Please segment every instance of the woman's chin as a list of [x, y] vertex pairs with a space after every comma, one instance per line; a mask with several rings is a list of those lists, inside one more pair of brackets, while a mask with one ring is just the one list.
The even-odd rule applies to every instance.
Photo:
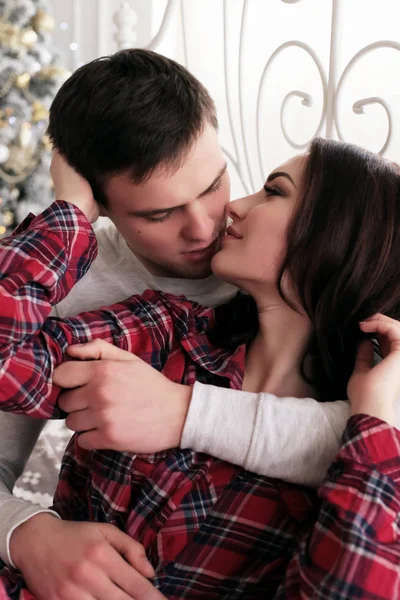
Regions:
[[221, 280], [236, 286], [237, 274], [234, 273], [234, 266], [227, 256], [227, 253], [222, 249], [217, 252], [213, 257], [211, 261], [211, 267], [213, 274], [217, 276]]

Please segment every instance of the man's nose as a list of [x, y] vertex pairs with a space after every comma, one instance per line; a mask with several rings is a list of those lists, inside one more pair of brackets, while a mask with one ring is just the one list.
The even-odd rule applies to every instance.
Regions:
[[204, 207], [199, 203], [190, 207], [187, 212], [186, 219], [187, 219], [183, 230], [184, 237], [188, 240], [207, 243], [211, 243], [214, 233], [215, 226], [214, 222], [210, 217]]

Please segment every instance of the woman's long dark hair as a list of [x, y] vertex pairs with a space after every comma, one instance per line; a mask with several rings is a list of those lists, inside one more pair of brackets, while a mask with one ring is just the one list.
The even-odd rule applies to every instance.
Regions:
[[[282, 289], [282, 279], [287, 277], [293, 285], [298, 301], [312, 322], [314, 333], [306, 354], [312, 361], [312, 383], [322, 400], [329, 400], [347, 397], [347, 384], [353, 370], [357, 348], [362, 336], [358, 323], [378, 311], [400, 320], [400, 172], [398, 166], [375, 154], [350, 144], [317, 138], [310, 146], [297, 205], [287, 232], [287, 250], [278, 278], [278, 289], [283, 299], [290, 304]], [[240, 294], [231, 303], [217, 309], [217, 325], [212, 334], [214, 343], [227, 344], [252, 341], [257, 331], [258, 323], [255, 301], [245, 294]]]

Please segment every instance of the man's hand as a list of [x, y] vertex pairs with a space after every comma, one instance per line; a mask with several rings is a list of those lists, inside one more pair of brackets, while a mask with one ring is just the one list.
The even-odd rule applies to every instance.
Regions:
[[151, 453], [179, 446], [191, 398], [191, 388], [172, 382], [152, 367], [134, 355], [101, 340], [97, 340], [85, 344], [70, 346], [67, 354], [81, 361], [67, 361], [56, 368], [53, 379], [56, 384], [63, 388], [76, 388], [62, 394], [59, 400], [59, 407], [69, 414], [66, 420], [67, 425], [72, 431], [80, 432], [78, 443], [84, 449], [106, 449], [139, 453]]
[[348, 395], [351, 402], [351, 414], [365, 414], [373, 416], [385, 421], [392, 425], [396, 423], [395, 414], [395, 404], [400, 398], [400, 322], [382, 314], [378, 314], [359, 324], [363, 332], [376, 335], [380, 344], [383, 360], [374, 366], [373, 347], [371, 340], [367, 340], [362, 343], [358, 353], [354, 371], [348, 385]]
[[14, 562], [23, 575], [29, 590], [39, 600], [166, 600], [162, 596], [146, 578], [154, 576], [154, 570], [145, 556], [143, 547], [112, 525], [101, 523], [78, 523], [60, 520], [44, 512], [32, 517], [13, 532], [10, 542], [11, 555]]
[[85, 215], [91, 224], [95, 222], [99, 216], [99, 208], [94, 198], [90, 184], [70, 166], [66, 160], [57, 150], [53, 150], [52, 160], [50, 170], [54, 185], [55, 196], [57, 200], [63, 200], [77, 206]]

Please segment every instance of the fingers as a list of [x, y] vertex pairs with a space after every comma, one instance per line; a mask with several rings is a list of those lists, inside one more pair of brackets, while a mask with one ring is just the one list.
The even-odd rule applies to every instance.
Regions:
[[103, 533], [107, 540], [117, 551], [128, 562], [143, 575], [147, 577], [154, 577], [155, 573], [154, 569], [147, 558], [142, 544], [134, 540], [126, 534], [114, 527], [109, 527], [103, 531]]
[[160, 600], [164, 598], [154, 587], [147, 578], [155, 575], [154, 569], [146, 558], [143, 547], [122, 532], [114, 528], [110, 528], [105, 533], [107, 539], [112, 546], [117, 550], [118, 554], [115, 553], [107, 563], [107, 572], [112, 580], [125, 592], [131, 597], [137, 600]]
[[89, 407], [89, 397], [87, 389], [86, 384], [82, 387], [78, 387], [78, 388], [63, 392], [60, 396], [58, 403], [59, 407], [64, 411], [70, 413], [77, 411], [83, 411]]
[[130, 446], [134, 446], [132, 440], [130, 444], [123, 440], [119, 441], [111, 428], [111, 430], [100, 426], [95, 425], [86, 431], [73, 429], [76, 431], [84, 431], [78, 435], [78, 445], [83, 449], [91, 451], [92, 450], [110, 450], [110, 449], [121, 452], [132, 450]]
[[[152, 583], [143, 575], [134, 568], [119, 555], [114, 554], [107, 564], [107, 572], [112, 581], [127, 594], [129, 598], [133, 598], [136, 600], [157, 600], [163, 597], [154, 587]], [[107, 599], [114, 598], [113, 596], [108, 596]]]
[[390, 344], [390, 350], [400, 350], [400, 323], [394, 319], [381, 314], [377, 314], [360, 323], [360, 328], [366, 333], [371, 333], [380, 334], [381, 336], [385, 336]]
[[[87, 600], [110, 600], [111, 597], [114, 600], [131, 600], [137, 597], [129, 595], [124, 591], [118, 587], [118, 584], [111, 579], [108, 573], [105, 572], [105, 569], [98, 569], [94, 570], [88, 567], [83, 560], [81, 564], [74, 572], [71, 579], [72, 589], [68, 589], [68, 598], [77, 598]], [[87, 595], [83, 590], [91, 590]]]
[[64, 388], [72, 388], [85, 385], [91, 380], [94, 375], [95, 371], [94, 363], [89, 362], [71, 361], [67, 361], [55, 368], [53, 375], [53, 382], [58, 386]]
[[66, 419], [66, 426], [71, 430], [77, 432], [84, 432], [95, 429], [97, 425], [96, 416], [94, 412], [89, 409], [75, 411], [68, 415]]
[[360, 345], [356, 357], [356, 359], [353, 373], [366, 373], [373, 367], [374, 361], [374, 350], [373, 345], [371, 340], [364, 340]]
[[82, 344], [71, 345], [67, 351], [68, 355], [74, 358], [78, 358], [81, 360], [132, 360], [136, 358], [133, 354], [117, 347], [101, 339], [98, 339]]
[[78, 438], [78, 445], [83, 449], [91, 451], [92, 450], [102, 450], [109, 449], [103, 442], [103, 437], [98, 429], [94, 429], [90, 431], [86, 431], [80, 434]]

